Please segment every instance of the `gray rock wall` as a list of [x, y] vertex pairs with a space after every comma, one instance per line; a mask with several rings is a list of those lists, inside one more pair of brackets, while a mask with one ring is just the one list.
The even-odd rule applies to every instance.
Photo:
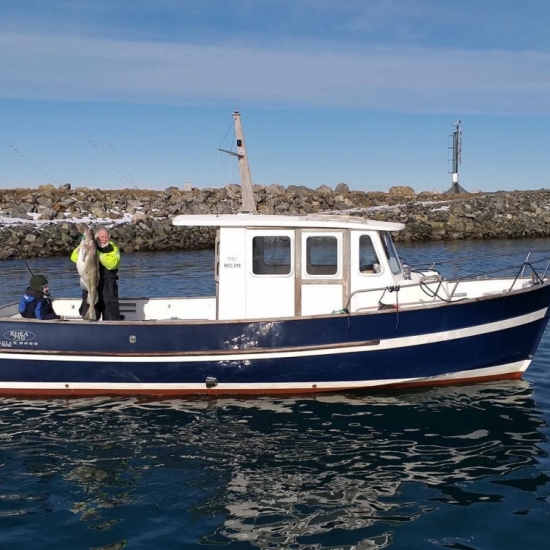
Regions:
[[[179, 228], [171, 225], [171, 218], [180, 214], [232, 213], [239, 211], [241, 201], [240, 187], [232, 184], [220, 189], [193, 189], [186, 192], [172, 186], [164, 191], [128, 190], [107, 191], [78, 188], [74, 190], [46, 185], [36, 189], [0, 190], [0, 259], [18, 258], [20, 253], [27, 257], [68, 255], [77, 244], [86, 223], [110, 226], [113, 238], [123, 251], [195, 250], [214, 247], [215, 230], [208, 228]], [[404, 222], [407, 228], [395, 235], [397, 241], [422, 241], [437, 240], [550, 237], [550, 190], [483, 193], [452, 196], [429, 193], [414, 194], [412, 188], [391, 188], [390, 193], [351, 191], [342, 183], [333, 191], [325, 185], [313, 190], [300, 186], [283, 187], [275, 184], [267, 187], [255, 185], [254, 190], [259, 212], [270, 214], [305, 214], [325, 212], [359, 215], [379, 220]], [[15, 219], [29, 220], [25, 223], [10, 223]]]

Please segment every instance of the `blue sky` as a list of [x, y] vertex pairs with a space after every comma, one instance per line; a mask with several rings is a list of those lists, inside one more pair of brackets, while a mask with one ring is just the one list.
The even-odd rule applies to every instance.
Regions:
[[410, 185], [417, 191], [449, 188], [448, 139], [456, 119], [462, 119], [464, 149], [459, 182], [468, 190], [538, 189], [548, 186], [550, 135], [550, 0], [463, 0], [454, 3], [443, 0], [24, 0], [0, 3], [0, 188], [33, 187], [46, 183], [105, 188], [162, 189], [188, 181], [196, 187], [217, 187], [239, 180], [235, 160], [216, 151], [218, 147], [231, 148], [231, 134], [223, 141], [236, 108], [241, 112], [254, 183], [335, 187], [342, 180], [353, 189], [387, 191], [392, 185]]

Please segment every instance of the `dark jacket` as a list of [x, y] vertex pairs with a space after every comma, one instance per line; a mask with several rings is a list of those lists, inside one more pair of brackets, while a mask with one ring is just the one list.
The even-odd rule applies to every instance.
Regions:
[[28, 287], [26, 290], [24, 295], [19, 304], [19, 312], [23, 318], [35, 318], [41, 320], [61, 319], [61, 316], [57, 315], [53, 309], [51, 298], [42, 292], [36, 291]]
[[[106, 247], [101, 248], [98, 246], [97, 250], [100, 258], [99, 265], [99, 281], [106, 280], [118, 280], [118, 266], [120, 262], [120, 251], [113, 241], [110, 241]], [[108, 262], [108, 267], [104, 266], [104, 262]], [[117, 267], [113, 268], [109, 266], [116, 265]]]

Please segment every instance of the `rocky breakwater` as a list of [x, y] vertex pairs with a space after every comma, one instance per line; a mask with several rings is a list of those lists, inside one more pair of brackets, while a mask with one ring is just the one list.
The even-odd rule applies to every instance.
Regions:
[[402, 222], [406, 224], [405, 230], [394, 235], [396, 241], [428, 241], [451, 240], [544, 238], [550, 237], [550, 190], [524, 191], [467, 194], [454, 196], [442, 195], [428, 198], [424, 195], [408, 196], [401, 202], [375, 212], [363, 212], [366, 216], [378, 220]]
[[[170, 219], [179, 214], [220, 214], [237, 212], [241, 204], [240, 186], [230, 184], [223, 188], [194, 189], [186, 191], [171, 187], [163, 191], [131, 190], [103, 190], [83, 188], [71, 189], [69, 185], [56, 188], [48, 184], [35, 189], [0, 190], [0, 259], [16, 258], [21, 254], [27, 257], [68, 255], [78, 242], [84, 226], [88, 224], [109, 226], [114, 239], [123, 251], [195, 250], [214, 247], [215, 231], [209, 228], [188, 228], [174, 227]], [[388, 193], [352, 191], [344, 184], [340, 184], [333, 190], [325, 185], [313, 190], [300, 186], [283, 187], [275, 184], [268, 186], [254, 185], [254, 191], [259, 213], [296, 215], [316, 213], [333, 213], [357, 215], [379, 220], [404, 222], [407, 229], [396, 234], [396, 240], [414, 241], [502, 238], [550, 237], [550, 190], [468, 194], [451, 196], [428, 192], [416, 194], [410, 187], [393, 187]]]

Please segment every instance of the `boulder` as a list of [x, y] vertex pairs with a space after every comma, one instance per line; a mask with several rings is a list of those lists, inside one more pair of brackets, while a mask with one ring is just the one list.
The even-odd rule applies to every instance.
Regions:
[[42, 193], [47, 192], [55, 192], [56, 190], [54, 185], [50, 184], [45, 184], [38, 187], [38, 191]]
[[133, 224], [137, 224], [147, 219], [147, 218], [146, 214], [141, 211], [136, 211], [132, 217], [132, 222]]
[[389, 190], [389, 194], [392, 195], [403, 195], [414, 196], [415, 192], [413, 188], [409, 186], [392, 186]]
[[235, 200], [237, 199], [240, 200], [241, 198], [241, 188], [239, 185], [233, 184], [229, 184], [224, 187], [224, 188], [227, 198]]
[[343, 182], [340, 182], [336, 187], [334, 191], [335, 193], [340, 194], [346, 194], [350, 192], [350, 190], [347, 184]]
[[[328, 186], [324, 184], [316, 188], [315, 192], [323, 195], [332, 194], [332, 189]], [[340, 193], [342, 193], [342, 191], [337, 191]]]
[[38, 215], [38, 220], [52, 220], [56, 218], [57, 212], [53, 209], [42, 206], [38, 208], [39, 217]]
[[102, 219], [106, 218], [107, 215], [104, 209], [101, 207], [96, 206], [91, 209], [91, 213], [94, 217]]
[[25, 220], [29, 220], [33, 219], [32, 217], [28, 215], [27, 211], [24, 205], [16, 205], [11, 208], [10, 213], [10, 217], [13, 218], [17, 218]]
[[284, 186], [283, 186], [279, 184], [275, 183], [265, 187], [265, 189], [266, 195], [271, 196], [275, 195], [284, 194], [285, 190]]
[[313, 193], [313, 190], [305, 186], [299, 185], [301, 186], [291, 185], [289, 187], [288, 185], [286, 192], [289, 193], [294, 193], [300, 195]]

